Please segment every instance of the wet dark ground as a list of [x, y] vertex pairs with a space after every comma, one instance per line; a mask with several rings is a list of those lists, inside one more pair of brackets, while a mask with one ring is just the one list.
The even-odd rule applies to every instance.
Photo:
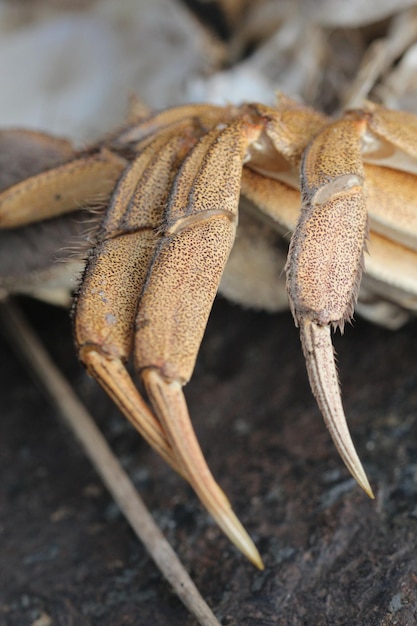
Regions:
[[[339, 459], [320, 418], [308, 386], [297, 333], [289, 315], [269, 316], [245, 311], [217, 301], [193, 379], [186, 391], [195, 426], [211, 468], [256, 542], [265, 561], [265, 572], [258, 572], [233, 549], [200, 507], [190, 489], [159, 460], [131, 429], [74, 359], [67, 313], [26, 301], [25, 308], [54, 356], [94, 415], [158, 522], [223, 626], [346, 626], [409, 626], [417, 623], [417, 327], [415, 323], [394, 334], [359, 321], [336, 341], [346, 408], [354, 440], [377, 495], [372, 503], [355, 485]], [[170, 590], [126, 524], [78, 446], [59, 419], [56, 411], [27, 373], [5, 340], [1, 337], [0, 502], [0, 626], [191, 626], [194, 622]]]

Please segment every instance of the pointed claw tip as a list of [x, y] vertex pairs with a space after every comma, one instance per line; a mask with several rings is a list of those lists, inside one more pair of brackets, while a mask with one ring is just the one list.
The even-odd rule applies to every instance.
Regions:
[[349, 456], [349, 460], [353, 463], [349, 465], [346, 464], [351, 474], [358, 484], [363, 490], [371, 499], [375, 499], [374, 494], [369, 482], [365, 471], [355, 451], [352, 451], [355, 453], [351, 456]]
[[371, 487], [369, 487], [369, 488], [366, 492], [368, 496], [372, 499], [375, 499], [375, 496]]
[[261, 571], [265, 570], [264, 569], [264, 565], [261, 557], [258, 550], [253, 542], [247, 534], [243, 545], [241, 544], [237, 546], [250, 562]]
[[255, 545], [248, 535], [244, 530], [245, 535], [240, 542], [236, 542], [230, 537], [234, 544], [239, 550], [255, 567], [261, 571], [265, 569], [262, 559]]
[[[349, 446], [347, 455], [345, 457], [342, 453], [342, 458], [350, 472], [353, 477], [361, 488], [371, 499], [375, 499], [375, 496], [369, 482], [364, 469], [358, 457], [354, 448], [349, 450], [350, 446]], [[340, 453], [339, 447], [338, 449], [339, 453]]]
[[263, 562], [259, 554], [258, 553], [256, 560], [253, 560], [252, 562], [260, 571], [264, 571], [265, 569], [264, 563]]
[[365, 480], [364, 480], [360, 482], [359, 483], [360, 486], [369, 497], [369, 498], [374, 499], [375, 499], [375, 496], [371, 487], [365, 475]]
[[221, 529], [238, 550], [256, 567], [261, 571], [265, 568], [260, 555], [253, 541], [232, 509], [228, 506], [227, 508], [216, 508], [209, 511], [218, 524]]

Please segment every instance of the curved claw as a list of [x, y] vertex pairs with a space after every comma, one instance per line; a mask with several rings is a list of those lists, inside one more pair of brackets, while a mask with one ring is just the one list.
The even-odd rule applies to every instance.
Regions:
[[[361, 138], [366, 129], [365, 120], [348, 117], [327, 127], [312, 142], [306, 151], [301, 170], [302, 206], [301, 215], [291, 242], [287, 264], [287, 284], [290, 303], [296, 323], [300, 326], [302, 343], [311, 386], [334, 442], [344, 462], [359, 484], [369, 496], [373, 494], [350, 437], [342, 405], [330, 334], [331, 326], [343, 329], [344, 323], [352, 317], [361, 277], [368, 225], [363, 166], [361, 154]], [[345, 146], [343, 153], [338, 150], [339, 144]]]
[[[234, 238], [242, 167], [248, 146], [260, 134], [260, 126], [241, 120], [214, 128], [200, 138], [201, 130], [186, 120], [150, 139], [120, 179], [106, 215], [95, 253], [91, 255], [77, 300], [75, 316], [75, 331], [81, 360], [151, 445], [188, 481], [224, 532], [255, 565], [262, 569], [262, 561], [253, 543], [233, 512], [227, 499], [210, 474], [193, 431], [181, 387], [190, 377], [215, 293]], [[154, 409], [154, 416], [140, 396], [124, 366], [131, 356], [133, 342], [136, 369], [142, 376]]]
[[155, 412], [161, 423], [189, 482], [206, 508], [226, 535], [239, 550], [257, 567], [262, 570], [264, 567], [258, 551], [250, 537], [234, 513], [228, 500], [223, 492], [215, 481], [207, 465], [199, 445], [191, 423], [181, 385], [178, 381], [166, 381], [156, 369], [147, 369], [142, 372], [143, 381]]
[[333, 346], [331, 341], [330, 326], [322, 326], [308, 319], [302, 319], [300, 323], [300, 332], [302, 345], [306, 361], [309, 379], [312, 390], [324, 418], [325, 423], [340, 455], [346, 466], [352, 475], [369, 497], [375, 498], [350, 436], [342, 404], [337, 372], [335, 364]]
[[178, 461], [159, 423], [147, 406], [137, 390], [125, 367], [119, 359], [106, 356], [95, 347], [86, 347], [80, 353], [80, 357], [90, 373], [100, 384], [135, 428], [154, 449], [172, 468], [187, 480], [188, 477]]
[[264, 568], [261, 558], [253, 542], [234, 513], [227, 498], [215, 481], [206, 463], [193, 430], [181, 386], [177, 381], [167, 382], [153, 369], [143, 371], [143, 380], [158, 419], [156, 419], [140, 395], [122, 362], [103, 353], [96, 346], [85, 346], [80, 353], [80, 357], [90, 373], [101, 385], [132, 424], [150, 445], [163, 457], [166, 462], [192, 486], [203, 504], [223, 531], [240, 551], [256, 566], [260, 569]]

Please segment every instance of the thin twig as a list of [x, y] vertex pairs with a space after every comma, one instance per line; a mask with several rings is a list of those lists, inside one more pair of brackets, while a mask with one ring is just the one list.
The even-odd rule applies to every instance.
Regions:
[[220, 626], [220, 624], [202, 597], [177, 556], [157, 526], [128, 476], [114, 455], [92, 418], [74, 392], [72, 388], [53, 362], [16, 305], [8, 301], [0, 304], [0, 311], [3, 322], [20, 351], [56, 404], [69, 427], [81, 443], [87, 456], [92, 463], [135, 533], [142, 542], [164, 577], [171, 584], [179, 598], [198, 621], [201, 626]]

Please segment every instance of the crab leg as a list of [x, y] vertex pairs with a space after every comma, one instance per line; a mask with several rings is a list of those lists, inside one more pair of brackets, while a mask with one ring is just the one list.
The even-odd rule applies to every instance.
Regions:
[[126, 166], [125, 160], [106, 149], [102, 149], [98, 152], [78, 157], [62, 165], [33, 176], [10, 187], [0, 194], [0, 228], [13, 228], [56, 216], [96, 204], [98, 200], [104, 201], [108, 198], [123, 170]]
[[227, 499], [214, 480], [206, 464], [191, 425], [182, 389], [191, 376], [208, 317], [229, 252], [234, 241], [242, 165], [248, 146], [260, 133], [259, 127], [240, 121], [214, 130], [202, 138], [183, 164], [174, 183], [165, 218], [165, 230], [152, 263], [138, 311], [135, 344], [135, 362], [156, 413], [179, 460], [187, 474], [189, 481], [205, 506], [228, 537], [257, 567], [263, 567], [258, 551], [234, 514]]
[[74, 149], [70, 141], [50, 135], [44, 132], [16, 129], [2, 129], [0, 133], [0, 189], [2, 190], [44, 170], [58, 166], [74, 158]]
[[350, 437], [341, 401], [332, 345], [330, 335], [330, 326], [343, 328], [346, 321], [351, 318], [359, 287], [368, 227], [366, 201], [363, 186], [364, 175], [360, 149], [361, 140], [366, 128], [366, 120], [356, 119], [348, 116], [324, 129], [308, 148], [302, 166], [301, 176], [302, 202], [301, 216], [291, 242], [287, 266], [287, 280], [290, 303], [296, 323], [300, 327], [302, 344], [311, 386], [333, 440], [344, 462], [360, 486], [373, 498], [372, 491]]
[[351, 113], [367, 118], [367, 130], [363, 142], [363, 153], [368, 191], [368, 210], [373, 230], [412, 249], [417, 249], [417, 206], [416, 193], [417, 155], [417, 124], [416, 117], [410, 113], [389, 110], [369, 102], [362, 111]]
[[223, 107], [213, 105], [201, 104], [189, 104], [167, 109], [157, 113], [149, 115], [148, 119], [141, 119], [140, 124], [135, 124], [123, 130], [112, 139], [111, 145], [119, 148], [127, 145], [134, 146], [140, 146], [144, 140], [157, 132], [166, 131], [173, 128], [178, 128], [180, 124], [189, 121], [196, 120], [208, 123], [208, 129], [212, 127], [225, 116], [225, 111]]
[[124, 365], [129, 358], [132, 350], [133, 328], [137, 304], [159, 236], [157, 232], [161, 219], [161, 207], [164, 205], [173, 174], [195, 140], [190, 136], [185, 138], [172, 133], [159, 136], [132, 163], [119, 182], [105, 220], [100, 243], [88, 263], [83, 283], [77, 298], [74, 320], [75, 335], [81, 360], [132, 423], [150, 444], [178, 472], [184, 474], [159, 424], [137, 391]]

